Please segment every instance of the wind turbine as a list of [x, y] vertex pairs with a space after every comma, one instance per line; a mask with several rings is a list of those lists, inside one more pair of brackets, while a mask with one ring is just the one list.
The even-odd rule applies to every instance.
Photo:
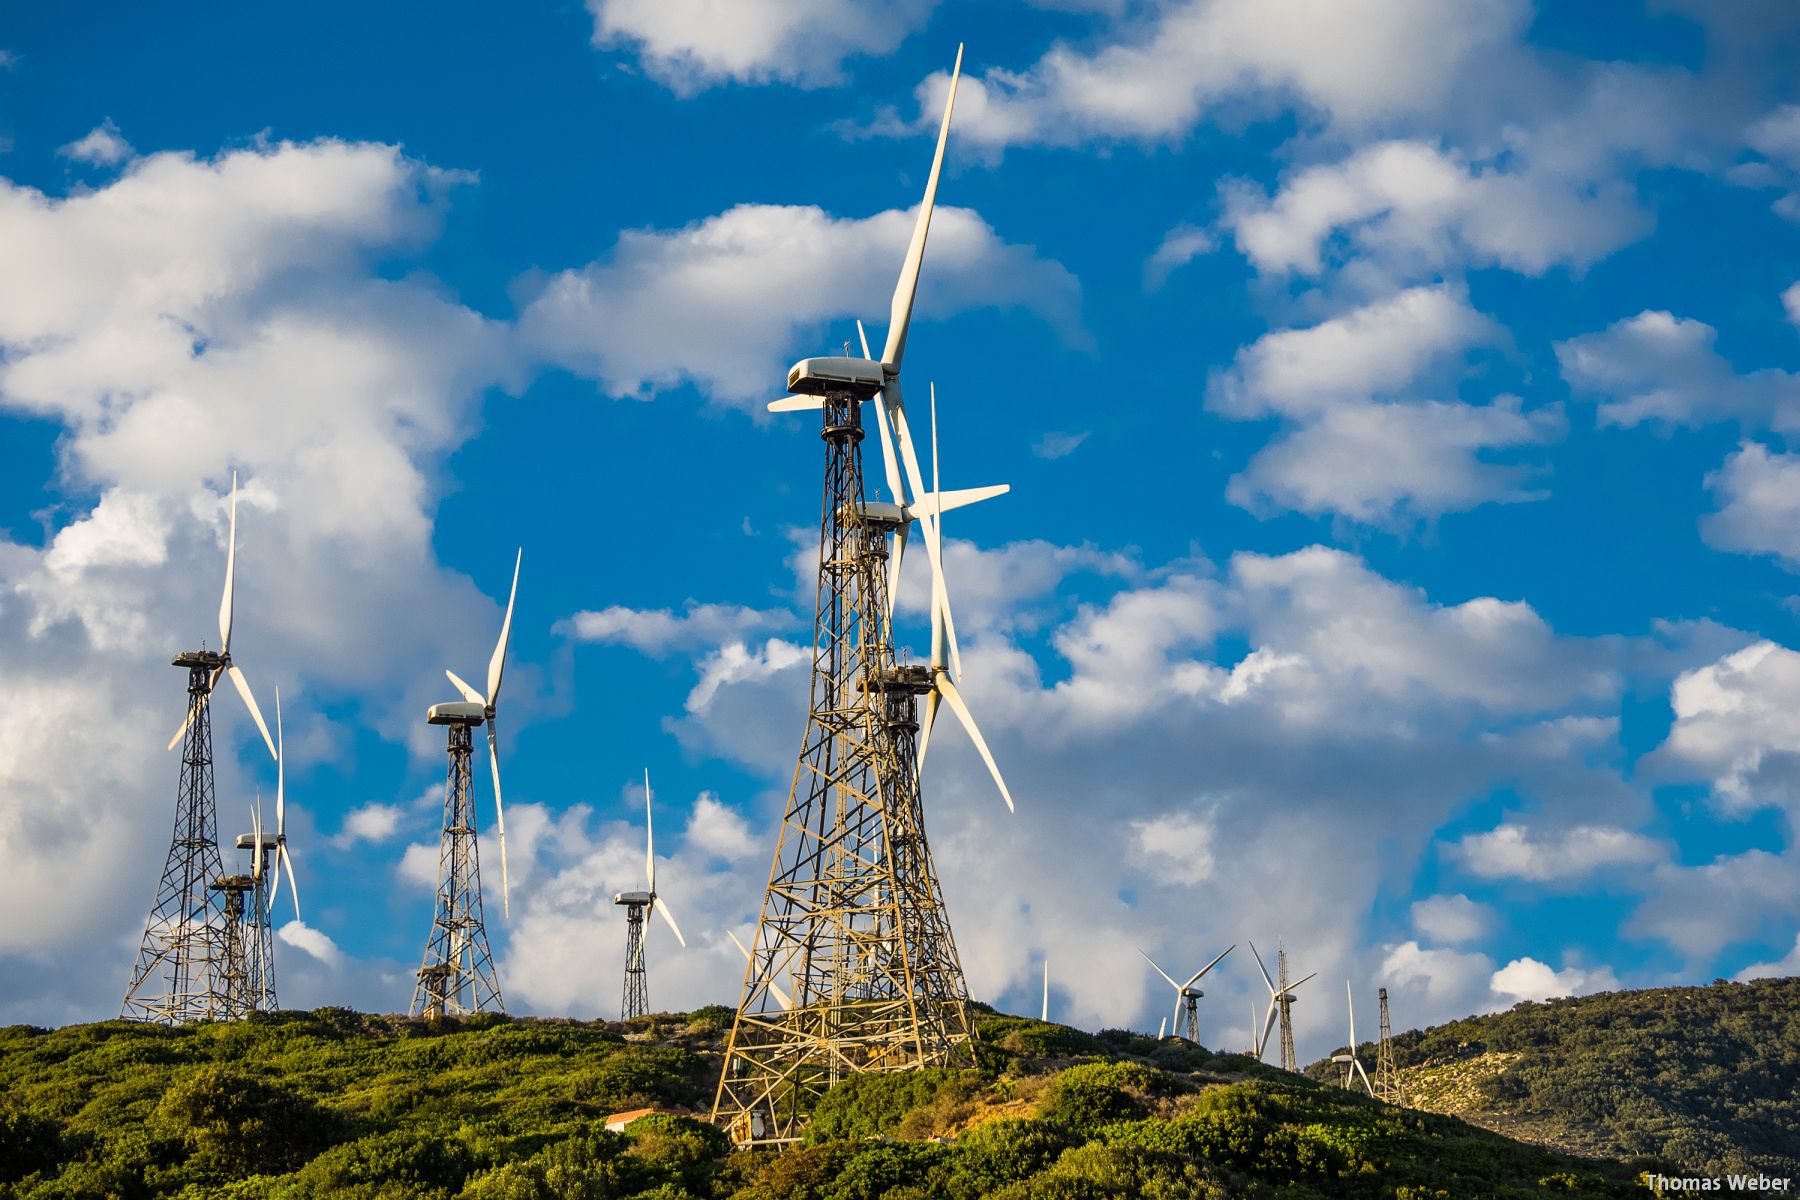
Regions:
[[1315, 972], [1294, 983], [1287, 982], [1285, 950], [1278, 951], [1280, 985], [1271, 979], [1252, 942], [1252, 951], [1271, 996], [1261, 1036], [1256, 1043], [1256, 1055], [1260, 1059], [1265, 1049], [1270, 1031], [1280, 1018], [1284, 1070], [1297, 1071], [1292, 1038], [1291, 1007], [1295, 999], [1292, 993], [1295, 989], [1315, 976]]
[[656, 889], [656, 868], [653, 841], [652, 807], [649, 774], [646, 767], [645, 774], [646, 835], [646, 891], [617, 892], [614, 897], [615, 904], [627, 909], [627, 932], [625, 972], [621, 1020], [629, 1020], [647, 1011], [647, 986], [645, 970], [645, 921], [648, 911], [655, 910], [667, 923], [684, 949], [687, 943], [665, 901], [660, 901]]
[[1177, 1036], [1181, 1036], [1181, 1030], [1185, 1021], [1187, 1039], [1198, 1045], [1197, 1002], [1205, 993], [1194, 986], [1236, 946], [1232, 945], [1195, 973], [1184, 983], [1178, 982], [1166, 972], [1140, 948], [1139, 952], [1159, 975], [1174, 988], [1176, 995], [1173, 1014], [1174, 1025]]
[[213, 689], [222, 673], [227, 676], [242, 699], [262, 736], [272, 757], [277, 757], [277, 751], [243, 672], [231, 660], [230, 645], [234, 614], [235, 536], [237, 520], [237, 476], [234, 470], [232, 480], [226, 572], [218, 616], [221, 649], [212, 655], [205, 651], [178, 657], [176, 665], [189, 665], [180, 659], [208, 660], [198, 664], [212, 668], [197, 702], [190, 704], [185, 720], [165, 747], [171, 750], [180, 742], [198, 716], [208, 705]]
[[[276, 693], [277, 723], [277, 759], [276, 830], [269, 850], [272, 860], [270, 868], [273, 879], [267, 898], [267, 913], [271, 916], [275, 900], [279, 893], [282, 869], [286, 869], [296, 921], [301, 919], [297, 885], [285, 833], [285, 757], [283, 752], [281, 703], [279, 689]], [[257, 821], [256, 874], [260, 877], [263, 848], [259, 812]]]
[[472, 784], [473, 728], [486, 723], [502, 872], [503, 909], [509, 914], [509, 884], [505, 846], [503, 808], [495, 723], [522, 561], [522, 548], [515, 556], [515, 569], [501, 630], [489, 663], [484, 695], [450, 670], [444, 673], [465, 699], [431, 706], [427, 714], [428, 723], [447, 727], [448, 759], [438, 885], [433, 922], [410, 1011], [432, 1018], [486, 1011], [505, 1011], [485, 929]]
[[179, 653], [171, 664], [188, 672], [186, 717], [167, 746], [183, 745], [173, 834], [120, 1014], [123, 1018], [175, 1024], [234, 1015], [241, 1010], [244, 978], [232, 923], [240, 915], [244, 891], [223, 882], [243, 877], [226, 876], [218, 845], [210, 697], [221, 676], [229, 676], [273, 756], [277, 751], [243, 672], [232, 660], [230, 646], [234, 612], [237, 477], [233, 472], [230, 499], [230, 520], [224, 583], [218, 614], [219, 648]]
[[1375, 1094], [1375, 1089], [1357, 1055], [1357, 1042], [1354, 1024], [1354, 1006], [1353, 995], [1350, 983], [1346, 979], [1346, 991], [1349, 1019], [1349, 1040], [1347, 1053], [1333, 1056], [1331, 1062], [1344, 1066], [1344, 1087], [1348, 1089], [1353, 1088], [1356, 1079], [1360, 1077], [1364, 1088], [1372, 1098]]
[[272, 833], [265, 828], [260, 793], [250, 812], [252, 833], [237, 836], [236, 848], [251, 851], [251, 871], [247, 882], [252, 901], [243, 917], [249, 927], [248, 978], [249, 1000], [246, 1011], [272, 1011], [277, 1007], [274, 965], [272, 914], [283, 867], [287, 869], [296, 921], [301, 918], [298, 892], [285, 835], [285, 752], [280, 689], [275, 690], [277, 761], [276, 830]]

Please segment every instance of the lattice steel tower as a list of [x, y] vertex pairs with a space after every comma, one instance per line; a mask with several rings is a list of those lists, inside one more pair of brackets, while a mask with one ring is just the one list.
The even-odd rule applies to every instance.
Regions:
[[1280, 1038], [1283, 1069], [1291, 1072], [1298, 1071], [1292, 1030], [1291, 1009], [1294, 998], [1290, 990], [1285, 949], [1278, 949], [1278, 979], [1280, 990], [1278, 995]]
[[409, 1012], [427, 1017], [459, 1016], [486, 1011], [505, 1011], [485, 929], [471, 775], [472, 729], [483, 723], [482, 714], [457, 711], [470, 705], [438, 705], [431, 710], [428, 722], [447, 726], [449, 766], [445, 793], [439, 876], [434, 920]]
[[173, 835], [137, 959], [121, 1010], [121, 1018], [175, 1024], [229, 1015], [221, 973], [226, 967], [226, 917], [213, 883], [224, 874], [217, 839], [210, 698], [221, 678], [228, 678], [254, 720], [272, 757], [279, 757], [243, 672], [232, 660], [231, 645], [234, 599], [237, 480], [234, 472], [230, 500], [230, 520], [224, 585], [218, 615], [220, 649], [185, 652], [174, 657], [171, 664], [188, 671], [186, 719], [167, 747], [183, 746]]
[[223, 653], [203, 650], [177, 655], [171, 662], [188, 670], [188, 718], [182, 738], [182, 755], [174, 833], [120, 1016], [127, 1019], [177, 1024], [230, 1016], [218, 971], [226, 951], [225, 914], [212, 885], [224, 872], [217, 844], [212, 742], [209, 699], [212, 686], [227, 660]]
[[896, 665], [887, 619], [887, 539], [895, 523], [868, 515], [862, 502], [861, 403], [870, 394], [833, 390], [824, 396], [822, 436], [826, 451], [810, 712], [713, 1113], [739, 1143], [781, 1143], [797, 1137], [815, 1100], [847, 1073], [912, 1069], [972, 1061], [967, 991], [925, 835], [916, 769], [917, 699], [931, 689], [925, 667]]
[[1379, 991], [1379, 1028], [1377, 1058], [1377, 1066], [1374, 1083], [1374, 1092], [1377, 1098], [1391, 1104], [1405, 1105], [1404, 1089], [1393, 1050], [1387, 989], [1383, 986]]
[[622, 897], [615, 898], [615, 903], [626, 908], [627, 914], [626, 962], [621, 1005], [621, 1020], [628, 1020], [644, 1014], [648, 1009], [645, 951], [645, 918], [649, 901]]

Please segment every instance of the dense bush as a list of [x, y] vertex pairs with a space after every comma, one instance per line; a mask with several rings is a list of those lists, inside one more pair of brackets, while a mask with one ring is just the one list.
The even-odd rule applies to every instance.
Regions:
[[1633, 1195], [1630, 1173], [1522, 1146], [1444, 1118], [1391, 1108], [1231, 1059], [1113, 1031], [1100, 1035], [981, 1012], [985, 1068], [850, 1076], [819, 1103], [807, 1143], [777, 1154], [736, 1152], [717, 1128], [694, 1118], [659, 1114], [635, 1120], [621, 1136], [601, 1128], [610, 1112], [651, 1105], [702, 1110], [711, 1099], [728, 1012], [658, 1015], [627, 1027], [560, 1021], [412, 1021], [332, 1009], [173, 1030], [114, 1022], [59, 1030], [0, 1029], [0, 1200], [880, 1200], [1239, 1196], [1291, 1200], [1482, 1196], [1511, 1200], [1557, 1191], [1595, 1197]]

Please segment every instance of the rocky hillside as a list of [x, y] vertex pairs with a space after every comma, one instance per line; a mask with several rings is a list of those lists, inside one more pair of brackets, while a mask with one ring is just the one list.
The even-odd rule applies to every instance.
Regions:
[[[1800, 1179], [1800, 977], [1698, 987], [1616, 992], [1519, 1005], [1510, 1010], [1395, 1036], [1395, 1050], [1409, 1104], [1457, 1117], [1505, 1135], [1577, 1154], [1608, 1157], [1657, 1156], [1707, 1176], [1749, 1171]], [[1308, 1069], [1317, 1078], [1331, 1077], [1329, 1062]], [[1372, 1045], [1362, 1055], [1371, 1068], [1375, 1061]]]

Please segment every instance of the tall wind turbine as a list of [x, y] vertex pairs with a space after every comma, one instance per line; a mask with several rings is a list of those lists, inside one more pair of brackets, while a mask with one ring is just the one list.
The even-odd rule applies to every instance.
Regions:
[[450, 670], [445, 674], [465, 699], [431, 706], [427, 722], [447, 727], [449, 764], [440, 847], [440, 868], [434, 918], [410, 1011], [430, 1017], [505, 1010], [485, 930], [472, 783], [473, 729], [486, 723], [502, 875], [503, 910], [509, 906], [503, 811], [495, 725], [523, 550], [518, 551], [504, 622], [489, 662], [485, 693], [476, 690]]
[[1355, 1035], [1353, 994], [1350, 983], [1346, 979], [1346, 991], [1349, 1019], [1349, 1040], [1347, 1053], [1333, 1056], [1331, 1061], [1344, 1067], [1344, 1088], [1349, 1089], [1354, 1088], [1356, 1080], [1360, 1078], [1363, 1087], [1371, 1097], [1375, 1096], [1375, 1089], [1357, 1055], [1358, 1042]]
[[[960, 74], [960, 49], [931, 168], [890, 308], [890, 322], [881, 358], [810, 358], [795, 364], [786, 377], [793, 398], [771, 404], [774, 411], [817, 410], [825, 454], [809, 716], [711, 1115], [739, 1145], [787, 1143], [801, 1133], [816, 1099], [845, 1073], [971, 1063], [973, 1030], [967, 989], [926, 838], [918, 778], [919, 698], [935, 691], [956, 709], [929, 667], [895, 661], [890, 570], [904, 529], [919, 523], [932, 569], [934, 619], [944, 622], [946, 676], [955, 672], [958, 654], [945, 603], [938, 529], [939, 496], [926, 490], [900, 385], [903, 358]], [[888, 450], [890, 502], [871, 501], [864, 495], [862, 403], [871, 400]], [[769, 986], [778, 977], [792, 983], [791, 1005], [782, 1003]]]
[[1281, 1041], [1284, 1070], [1297, 1071], [1292, 1034], [1291, 1007], [1294, 1001], [1293, 990], [1313, 978], [1316, 972], [1290, 984], [1287, 979], [1285, 948], [1278, 951], [1279, 986], [1269, 975], [1252, 942], [1251, 949], [1270, 993], [1270, 1000], [1261, 1034], [1256, 1043], [1256, 1056], [1260, 1059], [1266, 1049], [1268, 1038], [1278, 1019], [1281, 1025]]
[[273, 756], [277, 753], [243, 671], [233, 662], [231, 652], [234, 606], [237, 481], [233, 472], [224, 585], [218, 615], [220, 649], [179, 653], [171, 663], [188, 671], [187, 716], [168, 746], [183, 745], [174, 828], [171, 843], [121, 1010], [123, 1019], [179, 1024], [228, 1015], [224, 978], [230, 949], [224, 909], [214, 882], [223, 876], [223, 861], [218, 849], [210, 697], [221, 675], [229, 677]]
[[1172, 1015], [1177, 1036], [1182, 1036], [1184, 1021], [1186, 1030], [1185, 1037], [1191, 1042], [1198, 1044], [1197, 1003], [1205, 992], [1194, 986], [1234, 948], [1233, 944], [1183, 982], [1178, 982], [1164, 970], [1140, 948], [1139, 952], [1152, 967], [1175, 991], [1175, 1001]]
[[626, 957], [621, 1019], [628, 1020], [647, 1012], [647, 985], [645, 965], [645, 919], [648, 911], [653, 910], [660, 914], [684, 949], [687, 943], [665, 901], [660, 899], [656, 889], [656, 868], [654, 851], [651, 791], [648, 769], [645, 773], [646, 836], [646, 890], [616, 893], [613, 902], [626, 908], [627, 918]]

